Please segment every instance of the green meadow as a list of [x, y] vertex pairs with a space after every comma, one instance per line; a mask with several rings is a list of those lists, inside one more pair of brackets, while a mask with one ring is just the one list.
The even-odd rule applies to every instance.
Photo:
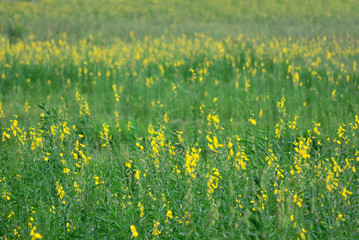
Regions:
[[356, 239], [359, 235], [359, 182], [359, 72], [359, 5], [357, 0], [300, 1], [278, 0], [259, 1], [145, 0], [128, 1], [116, 0], [95, 1], [73, 0], [68, 1], [38, 0], [34, 1], [0, 1], [0, 239], [310, 239]]

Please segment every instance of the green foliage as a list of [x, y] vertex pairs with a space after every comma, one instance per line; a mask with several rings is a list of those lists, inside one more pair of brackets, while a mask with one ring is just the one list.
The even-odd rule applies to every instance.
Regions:
[[359, 127], [358, 70], [359, 56], [357, 32], [358, 4], [354, 1], [161, 1], [61, 1], [40, 0], [35, 2], [23, 1], [0, 2], [0, 94], [0, 239], [128, 239], [136, 237], [140, 239], [355, 239], [358, 234], [358, 212]]

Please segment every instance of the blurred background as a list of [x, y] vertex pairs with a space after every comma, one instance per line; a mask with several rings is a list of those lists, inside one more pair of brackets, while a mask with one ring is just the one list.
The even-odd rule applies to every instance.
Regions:
[[349, 32], [353, 34], [359, 34], [359, 4], [357, 0], [321, 0], [317, 1], [309, 0], [298, 1], [284, 0], [256, 0], [252, 1], [244, 0], [198, 0], [194, 1], [186, 0], [138, 0], [134, 1], [116, 0], [70, 0], [66, 1], [50, 0], [22, 1], [0, 0], [0, 33], [10, 39], [29, 39], [43, 40], [59, 38], [65, 32], [70, 40], [76, 41], [80, 38], [86, 38], [91, 35], [96, 43], [106, 43], [115, 39], [129, 40], [131, 31], [138, 39], [145, 36], [178, 35], [186, 34], [190, 36], [196, 33], [202, 33], [219, 39], [242, 34], [259, 37], [264, 36], [277, 36], [306, 37], [320, 35], [340, 34], [344, 35]]

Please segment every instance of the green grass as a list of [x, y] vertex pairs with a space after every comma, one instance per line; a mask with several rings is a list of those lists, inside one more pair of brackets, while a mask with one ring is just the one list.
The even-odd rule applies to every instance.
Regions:
[[65, 3], [54, 1], [38, 1], [34, 3], [22, 1], [2, 1], [0, 5], [0, 171], [0, 239], [105, 239], [129, 239], [136, 236], [140, 239], [355, 239], [358, 234], [358, 180], [359, 158], [358, 141], [359, 77], [358, 72], [359, 54], [357, 32], [357, 1], [230, 1], [221, 4], [216, 1], [104, 1], [70, 1]]
[[118, 0], [95, 1], [73, 0], [60, 3], [53, 0], [41, 0], [34, 3], [30, 1], [0, 1], [0, 31], [15, 39], [19, 37], [24, 39], [31, 38], [42, 40], [58, 39], [64, 31], [69, 35], [69, 39], [76, 42], [78, 39], [88, 37], [91, 33], [97, 43], [105, 44], [119, 38], [129, 41], [129, 32], [133, 32], [139, 39], [145, 36], [178, 35], [186, 34], [190, 36], [196, 33], [203, 33], [219, 39], [225, 38], [229, 35], [236, 37], [240, 34], [250, 35], [254, 37], [265, 36], [288, 36], [297, 37], [301, 36], [310, 37], [324, 34], [328, 35], [335, 34], [344, 35], [348, 33], [358, 35], [358, 19], [357, 14], [359, 8], [356, 0], [300, 1], [276, 0], [264, 1], [249, 1], [243, 0], [235, 1], [195, 0], [197, 1], [157, 0], [149, 1], [145, 0], [129, 1]]

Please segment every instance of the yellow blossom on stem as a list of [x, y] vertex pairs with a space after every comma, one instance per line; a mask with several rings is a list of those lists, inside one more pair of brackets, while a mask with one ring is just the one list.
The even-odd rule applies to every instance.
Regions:
[[36, 226], [33, 226], [30, 233], [31, 239], [32, 240], [41, 239], [43, 238], [41, 234], [35, 232], [36, 230]]
[[162, 232], [158, 230], [158, 228], [160, 224], [160, 222], [155, 222], [154, 225], [153, 232], [152, 230], [152, 235], [154, 235], [156, 237], [160, 235], [161, 233]]
[[136, 237], [134, 238], [138, 237], [138, 233], [135, 226], [133, 225], [130, 226], [130, 227], [132, 234], [131, 238]]
[[256, 120], [251, 117], [250, 119], [247, 120], [253, 125], [256, 125]]

